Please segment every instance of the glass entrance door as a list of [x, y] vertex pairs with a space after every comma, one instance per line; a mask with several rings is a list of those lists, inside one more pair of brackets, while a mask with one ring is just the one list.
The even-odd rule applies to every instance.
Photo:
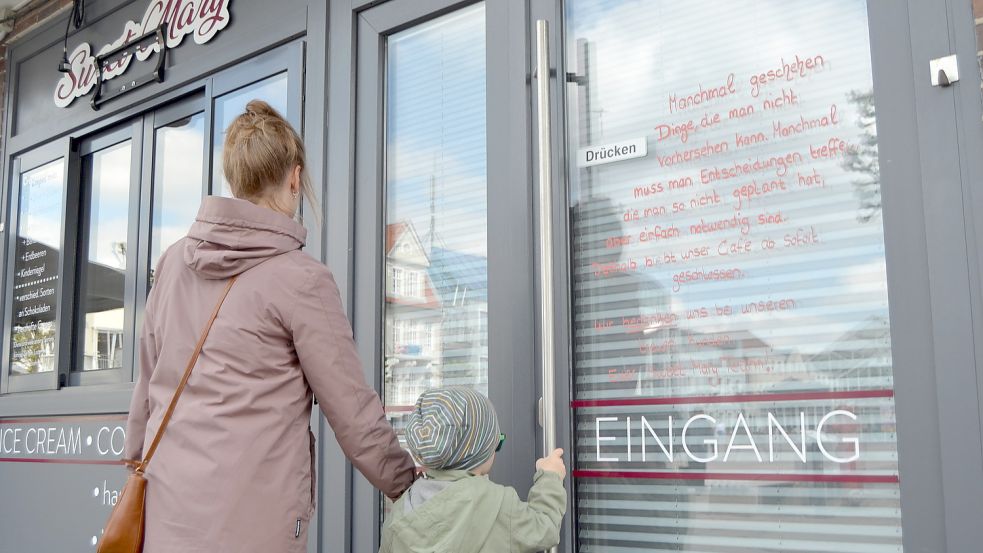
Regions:
[[719, 3], [570, 1], [566, 3], [567, 125], [572, 376], [570, 404], [575, 455], [575, 544], [578, 551], [785, 551], [900, 552], [901, 520], [891, 338], [876, 108], [866, 1], [850, 0], [804, 5], [759, 0]]
[[[529, 170], [521, 141], [510, 145], [510, 131], [525, 126], [525, 111], [510, 121], [509, 107], [526, 90], [521, 65], [515, 67], [493, 38], [513, 34], [521, 42], [524, 21], [519, 14], [510, 14], [507, 3], [394, 0], [357, 12], [354, 124], [354, 210], [351, 215], [330, 205], [328, 218], [353, 217], [352, 316], [355, 336], [368, 380], [376, 385], [397, 435], [402, 433], [406, 417], [423, 391], [433, 387], [466, 386], [487, 395], [495, 405], [502, 430], [509, 438], [497, 455], [491, 478], [500, 483], [514, 486], [525, 496], [535, 471], [536, 393], [532, 311], [531, 192], [527, 179], [511, 177]], [[352, 498], [353, 535], [350, 550], [378, 550], [379, 526], [387, 507], [363, 478], [355, 476]], [[329, 245], [339, 239], [329, 235]]]
[[[911, 76], [882, 70], [906, 56], [888, 36], [905, 30], [894, 12], [860, 0], [797, 7], [765, 0], [702, 4], [535, 0], [513, 13], [501, 2], [414, 2], [392, 0], [355, 9], [353, 123], [338, 136], [355, 136], [354, 151], [335, 146], [336, 160], [354, 159], [352, 214], [338, 212], [353, 229], [349, 278], [355, 339], [396, 430], [422, 390], [455, 382], [487, 390], [510, 437], [491, 477], [526, 494], [534, 461], [549, 441], [540, 426], [537, 401], [555, 389], [556, 443], [568, 450], [570, 504], [560, 551], [900, 551], [902, 511], [895, 394], [920, 368], [907, 343], [926, 330], [916, 319], [925, 310], [897, 298], [925, 293], [924, 256], [906, 256], [905, 239], [925, 216], [905, 199], [922, 193], [920, 182], [896, 163], [911, 152], [899, 138], [914, 126], [876, 112], [884, 104], [895, 114], [914, 110], [894, 96]], [[368, 484], [356, 476], [351, 497], [354, 523], [352, 548], [376, 548], [383, 506]], [[540, 304], [553, 292], [555, 379], [545, 377]], [[537, 149], [536, 135], [544, 118], [537, 105], [539, 78], [550, 79], [553, 141]], [[554, 278], [541, 283], [539, 221], [552, 212]], [[551, 160], [555, 196], [544, 206], [537, 199], [537, 165]], [[541, 71], [539, 44], [550, 44], [554, 54]], [[538, 40], [538, 19], [549, 19], [551, 36]], [[508, 48], [491, 47], [491, 37], [507, 38]]]

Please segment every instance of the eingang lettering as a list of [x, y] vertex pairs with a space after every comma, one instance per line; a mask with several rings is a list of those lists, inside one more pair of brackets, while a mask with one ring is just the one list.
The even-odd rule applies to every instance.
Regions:
[[[673, 462], [685, 460], [701, 464], [737, 462], [732, 456], [741, 451], [746, 451], [754, 455], [741, 455], [739, 462], [771, 463], [792, 460], [805, 464], [812, 460], [824, 460], [839, 464], [854, 462], [861, 457], [861, 444], [859, 436], [853, 434], [843, 435], [829, 432], [831, 426], [846, 419], [852, 422], [857, 421], [857, 415], [845, 409], [828, 411], [811, 427], [807, 424], [805, 411], [799, 411], [793, 422], [772, 412], [746, 414], [742, 411], [728, 417], [719, 419], [706, 413], [694, 414], [683, 421], [669, 416], [664, 419], [644, 416], [636, 417], [594, 417], [595, 460], [599, 462]], [[624, 444], [614, 452], [607, 442]], [[809, 451], [816, 453], [810, 460]]]

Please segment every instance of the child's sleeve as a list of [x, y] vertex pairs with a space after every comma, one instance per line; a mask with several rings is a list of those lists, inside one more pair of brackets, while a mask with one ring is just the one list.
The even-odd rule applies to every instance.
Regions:
[[566, 493], [560, 475], [539, 469], [534, 476], [534, 482], [528, 496], [528, 502], [521, 502], [513, 490], [509, 517], [512, 542], [512, 551], [533, 553], [551, 548], [559, 543], [561, 522], [566, 510]]

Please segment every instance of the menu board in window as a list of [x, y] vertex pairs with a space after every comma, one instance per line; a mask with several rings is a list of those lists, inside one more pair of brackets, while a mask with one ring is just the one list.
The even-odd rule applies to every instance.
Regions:
[[57, 336], [56, 320], [58, 308], [58, 276], [63, 214], [64, 162], [60, 159], [21, 175], [13, 273], [12, 324], [10, 340], [10, 370], [13, 375], [40, 373], [54, 371]]
[[573, 292], [575, 458], [577, 539], [580, 551], [733, 551], [900, 552], [901, 523], [892, 359], [881, 194], [890, 184], [881, 180], [866, 2], [857, 0], [804, 3], [757, 0], [725, 2], [612, 2], [577, 0], [568, 3], [569, 108]]

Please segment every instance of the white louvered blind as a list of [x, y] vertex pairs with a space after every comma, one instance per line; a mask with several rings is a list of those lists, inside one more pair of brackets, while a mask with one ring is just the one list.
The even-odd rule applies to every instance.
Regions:
[[567, 6], [567, 86], [574, 320], [575, 520], [578, 551], [809, 552], [901, 552], [901, 532], [890, 335], [867, 7], [862, 0], [798, 3], [764, 0], [699, 2], [573, 0]]
[[405, 415], [412, 410], [419, 395], [430, 387], [467, 385], [487, 394], [488, 374], [487, 314], [487, 264], [485, 14], [484, 3], [477, 3], [411, 27], [387, 38], [386, 63], [386, 135], [385, 170], [386, 210], [384, 302], [385, 330], [384, 404], [388, 416], [401, 436]]

